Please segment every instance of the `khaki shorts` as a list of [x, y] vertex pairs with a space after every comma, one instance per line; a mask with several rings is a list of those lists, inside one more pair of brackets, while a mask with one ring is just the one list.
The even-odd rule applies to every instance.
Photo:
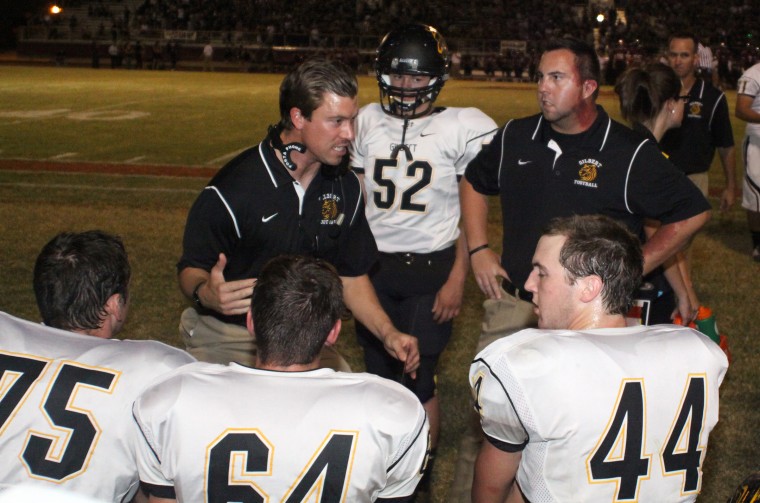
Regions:
[[[488, 299], [482, 303], [485, 311], [476, 353], [480, 353], [484, 348], [493, 342], [523, 329], [537, 327], [537, 320], [533, 304], [508, 294], [502, 289], [502, 299]], [[475, 461], [483, 441], [483, 436], [478, 419], [474, 412], [467, 428], [461, 437], [452, 481], [447, 498], [447, 503], [470, 503]]]
[[[188, 352], [200, 361], [223, 364], [235, 362], [250, 366], [255, 364], [257, 345], [254, 337], [242, 326], [225, 323], [211, 316], [199, 315], [194, 308], [188, 308], [182, 313], [179, 328], [180, 335]], [[320, 354], [320, 368], [330, 368], [338, 371], [351, 372], [351, 368], [334, 347], [324, 346]]]
[[534, 304], [510, 295], [502, 289], [501, 294], [501, 299], [488, 299], [483, 302], [484, 314], [477, 350], [477, 354], [492, 342], [526, 328], [533, 328], [537, 326], [537, 318], [534, 312]]
[[701, 173], [696, 173], [688, 174], [687, 176], [696, 186], [702, 193], [706, 198], [708, 195], [708, 191], [709, 181], [708, 172], [703, 172]]

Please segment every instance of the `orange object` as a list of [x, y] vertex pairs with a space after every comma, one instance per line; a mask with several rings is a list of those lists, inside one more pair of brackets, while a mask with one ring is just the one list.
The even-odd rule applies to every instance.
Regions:
[[729, 348], [728, 339], [726, 335], [721, 334], [719, 337], [720, 339], [719, 345], [726, 355], [728, 360], [729, 364], [732, 363], [732, 355]]

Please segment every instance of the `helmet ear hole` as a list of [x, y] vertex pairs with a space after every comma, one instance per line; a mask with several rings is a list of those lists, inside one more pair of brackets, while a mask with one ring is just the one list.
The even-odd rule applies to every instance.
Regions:
[[[380, 100], [384, 111], [392, 115], [407, 118], [414, 118], [428, 113], [448, 77], [450, 62], [448, 47], [442, 35], [432, 26], [421, 24], [408, 24], [395, 29], [386, 35], [377, 50], [375, 64], [376, 77], [380, 91]], [[430, 76], [430, 82], [425, 87], [413, 88], [393, 87], [390, 76], [396, 74], [407, 75]], [[419, 107], [426, 103], [432, 104], [418, 111]]]

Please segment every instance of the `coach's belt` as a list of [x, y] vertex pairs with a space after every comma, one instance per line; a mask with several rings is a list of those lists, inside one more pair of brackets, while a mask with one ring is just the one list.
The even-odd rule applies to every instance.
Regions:
[[516, 287], [508, 280], [504, 279], [502, 282], [502, 287], [508, 294], [512, 296], [520, 299], [527, 302], [532, 302], [532, 293], [524, 290], [521, 290]]

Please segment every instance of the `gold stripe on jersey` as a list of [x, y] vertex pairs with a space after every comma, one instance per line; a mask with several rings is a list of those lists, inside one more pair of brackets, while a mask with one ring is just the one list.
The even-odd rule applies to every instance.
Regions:
[[[345, 461], [345, 472], [343, 478], [341, 496], [339, 500], [343, 503], [346, 499], [351, 477], [360, 432], [355, 430], [330, 430], [320, 445], [284, 496], [282, 501], [290, 501], [289, 497], [304, 483], [309, 490], [306, 496], [297, 501], [311, 501], [313, 496], [317, 496], [315, 501], [322, 501], [322, 495], [326, 478], [331, 474], [329, 464], [324, 462], [324, 466], [317, 466], [327, 449], [335, 449], [335, 437], [350, 437], [350, 452], [348, 457]], [[317, 469], [318, 477], [311, 481], [307, 478], [312, 472], [313, 467]], [[344, 452], [337, 452], [337, 454], [347, 454]], [[341, 467], [332, 467], [336, 469]]]
[[[1, 437], [7, 427], [11, 423], [30, 395], [32, 390], [40, 380], [44, 374], [47, 367], [53, 359], [40, 357], [34, 355], [4, 351], [0, 351], [0, 356], [3, 362], [10, 359], [17, 360], [21, 360], [25, 362], [30, 360], [42, 364], [42, 367], [34, 370], [37, 374], [29, 383], [22, 383], [21, 380], [25, 373], [21, 371], [16, 371], [8, 369], [4, 363], [0, 368], [2, 374], [0, 377], [0, 408], [5, 412], [2, 414], [7, 416], [0, 426], [0, 435]], [[19, 399], [15, 404], [6, 402], [11, 399], [10, 392], [16, 386], [27, 386]]]
[[[52, 431], [46, 432], [30, 429], [27, 433], [19, 459], [27, 471], [30, 478], [62, 483], [86, 472], [103, 431], [91, 410], [75, 405], [79, 392], [82, 388], [112, 396], [122, 372], [110, 368], [90, 365], [72, 360], [62, 360], [54, 370], [38, 406], [42, 415], [46, 420]], [[49, 440], [44, 456], [39, 458], [40, 446], [44, 447]], [[72, 426], [58, 424], [62, 420], [71, 423], [82, 423]], [[66, 405], [58, 409], [64, 398]], [[66, 466], [55, 466], [66, 462]], [[69, 471], [69, 465], [75, 468]], [[92, 429], [90, 433], [87, 422]]]

